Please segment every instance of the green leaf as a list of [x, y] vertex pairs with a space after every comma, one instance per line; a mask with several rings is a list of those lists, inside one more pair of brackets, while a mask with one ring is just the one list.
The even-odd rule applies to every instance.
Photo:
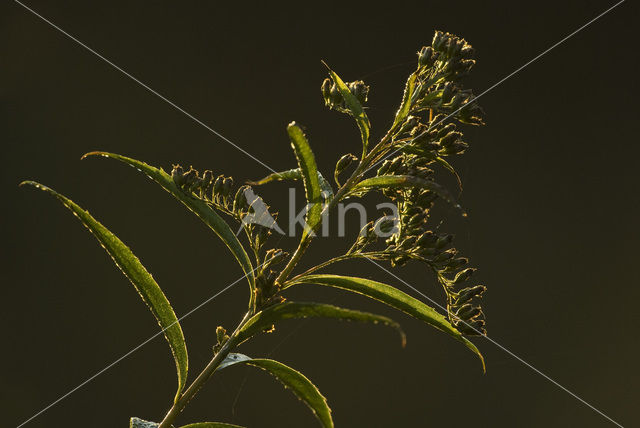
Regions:
[[402, 101], [400, 106], [397, 112], [391, 129], [395, 129], [395, 127], [403, 123], [408, 116], [410, 112], [411, 106], [411, 102], [415, 88], [415, 84], [417, 76], [416, 73], [412, 73], [408, 79], [406, 83]]
[[228, 224], [208, 205], [203, 201], [189, 195], [184, 192], [175, 184], [170, 175], [166, 173], [163, 169], [159, 169], [137, 160], [120, 155], [106, 152], [97, 152], [86, 153], [82, 158], [98, 155], [118, 160], [135, 168], [145, 174], [181, 202], [191, 211], [199, 217], [226, 245], [235, 257], [245, 274], [249, 283], [252, 302], [255, 297], [255, 286], [254, 269], [250, 260], [244, 248]]
[[[247, 183], [251, 185], [263, 185], [273, 181], [296, 181], [304, 179], [300, 168], [295, 168], [289, 170], [273, 173], [257, 181], [248, 181]], [[330, 202], [332, 198], [333, 200], [334, 192], [330, 183], [329, 183], [318, 170], [318, 181], [325, 200]]]
[[323, 274], [303, 276], [289, 285], [304, 283], [315, 284], [333, 287], [355, 292], [379, 301], [406, 313], [448, 334], [464, 344], [480, 358], [484, 370], [484, 360], [479, 350], [454, 327], [449, 322], [446, 318], [431, 307], [390, 285], [363, 278], [334, 275]]
[[311, 381], [299, 372], [277, 361], [269, 359], [253, 359], [241, 354], [229, 354], [225, 367], [240, 364], [246, 364], [263, 369], [268, 372], [281, 382], [285, 387], [291, 389], [294, 394], [310, 408], [323, 427], [330, 428], [334, 426], [330, 409], [325, 398]]
[[179, 427], [180, 428], [244, 428], [242, 427], [237, 425], [225, 423], [215, 422], [202, 422], [198, 423], [194, 423], [186, 425]]
[[360, 131], [363, 147], [362, 160], [364, 158], [367, 152], [370, 133], [370, 122], [362, 106], [356, 97], [351, 92], [348, 87], [343, 81], [324, 61], [323, 63], [327, 68], [331, 77], [341, 94], [350, 113], [354, 118]]
[[456, 203], [452, 195], [447, 189], [435, 182], [430, 180], [426, 180], [418, 177], [406, 175], [384, 175], [365, 179], [358, 183], [349, 193], [350, 195], [377, 189], [398, 188], [409, 188], [418, 187], [432, 191], [440, 197], [458, 209], [462, 209], [460, 205]]
[[306, 217], [306, 222], [308, 226], [303, 233], [302, 238], [303, 242], [321, 220], [322, 213], [321, 194], [321, 190], [318, 177], [318, 171], [313, 153], [305, 136], [301, 128], [294, 122], [288, 125], [287, 129], [298, 164], [302, 174], [306, 197], [309, 208]]
[[288, 301], [283, 303], [271, 306], [261, 311], [248, 320], [247, 322], [238, 333], [238, 338], [240, 342], [244, 341], [256, 334], [257, 334], [269, 329], [269, 327], [278, 321], [286, 319], [297, 319], [317, 317], [345, 319], [351, 321], [370, 322], [376, 324], [380, 323], [394, 328], [398, 331], [401, 337], [403, 347], [405, 346], [406, 338], [404, 333], [399, 324], [391, 319], [383, 316], [360, 311], [343, 308], [331, 305], [311, 302], [292, 302]]
[[[148, 306], [160, 325], [174, 357], [178, 376], [178, 388], [175, 400], [180, 394], [185, 384], [188, 371], [188, 358], [185, 340], [180, 324], [168, 300], [152, 276], [128, 247], [104, 226], [96, 220], [86, 211], [69, 199], [50, 188], [33, 181], [25, 181], [20, 185], [29, 184], [54, 196], [75, 215], [96, 238], [111, 257], [115, 263], [134, 286], [142, 299]], [[118, 311], [113, 308], [114, 314]]]

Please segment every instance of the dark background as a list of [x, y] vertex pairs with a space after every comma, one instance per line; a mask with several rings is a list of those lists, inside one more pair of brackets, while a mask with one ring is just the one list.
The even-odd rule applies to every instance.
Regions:
[[[106, 159], [78, 160], [83, 153], [98, 149], [119, 152], [168, 169], [175, 162], [234, 175], [240, 181], [265, 175], [268, 171], [15, 3], [4, 0], [0, 12], [0, 74], [2, 146], [2, 311], [1, 425], [14, 427], [155, 333], [159, 328], [132, 288], [85, 229], [51, 197], [17, 185], [23, 179], [36, 179], [70, 196], [129, 244], [156, 278], [180, 316], [242, 275], [240, 270], [209, 230], [161, 189], [130, 168]], [[449, 209], [443, 229], [457, 234], [457, 246], [481, 269], [477, 277], [490, 288], [484, 300], [489, 336], [625, 426], [638, 426], [638, 237], [637, 47], [632, 43], [639, 14], [628, 1], [483, 97], [488, 126], [466, 130], [472, 149], [454, 161], [466, 186], [460, 199], [471, 215], [464, 221]], [[358, 132], [349, 118], [324, 109], [318, 88], [326, 74], [319, 60], [324, 59], [346, 80], [365, 79], [372, 87], [369, 104], [374, 138], [379, 138], [389, 124], [417, 51], [439, 28], [465, 37], [477, 50], [478, 67], [466, 84], [481, 92], [613, 4], [602, 1], [471, 2], [359, 3], [282, 5], [274, 2], [133, 2], [31, 1], [27, 4], [278, 171], [294, 165], [284, 126], [294, 119], [306, 126], [320, 168], [329, 175], [342, 152], [359, 152]], [[242, 347], [242, 353], [276, 358], [306, 373], [328, 398], [338, 427], [503, 427], [607, 427], [610, 422], [486, 340], [475, 339], [488, 361], [484, 376], [475, 357], [460, 344], [413, 319], [354, 295], [313, 288], [300, 292], [325, 301], [391, 315], [401, 321], [408, 335], [408, 346], [402, 350], [393, 331], [383, 327], [317, 320], [284, 323], [278, 331]], [[125, 427], [131, 415], [159, 421], [176, 389], [173, 362], [164, 340], [157, 338], [28, 424], [33, 427], [76, 426]], [[251, 368], [232, 368], [217, 375], [188, 407], [180, 421], [219, 420], [254, 427], [304, 427], [317, 424], [307, 409], [268, 375]], [[193, 375], [207, 363], [216, 325], [234, 326], [245, 304], [247, 288], [242, 282], [183, 321]], [[395, 272], [433, 298], [442, 299], [439, 288], [423, 269], [415, 266]], [[403, 285], [367, 262], [347, 264], [333, 270]], [[316, 262], [345, 247], [344, 239], [319, 239], [304, 263]], [[262, 193], [285, 213], [286, 187], [268, 186]], [[289, 249], [294, 240], [281, 241]]]

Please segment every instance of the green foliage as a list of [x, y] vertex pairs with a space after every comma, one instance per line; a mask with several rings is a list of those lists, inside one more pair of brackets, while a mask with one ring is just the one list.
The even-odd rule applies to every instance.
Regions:
[[[318, 169], [313, 152], [302, 129], [294, 121], [286, 128], [297, 162], [292, 168], [236, 188], [231, 177], [174, 165], [170, 173], [137, 160], [113, 153], [93, 152], [84, 156], [98, 155], [118, 160], [144, 173], [199, 217], [226, 245], [243, 270], [250, 286], [248, 309], [234, 330], [217, 326], [211, 360], [187, 388], [187, 350], [180, 325], [165, 295], [128, 247], [85, 211], [65, 197], [38, 183], [26, 182], [52, 194], [73, 212], [96, 237], [136, 288], [162, 327], [176, 361], [179, 387], [172, 407], [159, 424], [132, 417], [131, 428], [174, 428], [178, 416], [193, 397], [216, 371], [231, 365], [246, 364], [266, 370], [296, 394], [314, 413], [324, 428], [333, 426], [330, 410], [324, 397], [304, 375], [277, 361], [251, 358], [235, 352], [236, 348], [259, 333], [271, 331], [284, 319], [329, 318], [387, 325], [399, 331], [404, 345], [404, 334], [396, 322], [386, 317], [318, 302], [287, 301], [289, 288], [305, 283], [344, 289], [384, 303], [446, 333], [474, 352], [484, 364], [483, 356], [467, 336], [486, 335], [484, 314], [479, 302], [487, 288], [472, 282], [474, 271], [453, 246], [453, 235], [440, 231], [440, 225], [431, 219], [432, 208], [441, 200], [460, 209], [452, 193], [435, 180], [440, 172], [453, 173], [462, 187], [451, 160], [470, 148], [461, 130], [461, 124], [481, 125], [482, 113], [471, 90], [463, 88], [462, 81], [475, 64], [472, 47], [457, 36], [437, 31], [430, 45], [419, 50], [417, 67], [407, 80], [401, 100], [390, 127], [381, 139], [371, 147], [370, 140], [371, 125], [364, 108], [370, 88], [362, 81], [345, 82], [330, 68], [321, 88], [326, 107], [353, 116], [360, 132], [362, 151], [360, 158], [350, 153], [338, 154], [333, 176], [338, 187], [334, 190]], [[374, 191], [397, 207], [397, 217], [384, 216], [365, 225], [346, 252], [295, 275], [295, 270], [328, 212], [347, 198], [359, 198]], [[318, 273], [333, 263], [362, 258], [399, 267], [411, 262], [421, 263], [433, 276], [444, 292], [443, 313], [390, 285], [364, 278]], [[308, 206], [306, 227], [296, 249], [292, 253], [267, 245], [278, 213], [272, 213], [251, 187], [273, 182], [302, 180]], [[186, 428], [236, 427], [226, 423], [203, 422], [182, 426]], [[246, 238], [245, 246], [234, 232], [234, 227], [242, 228]], [[258, 215], [272, 223], [246, 221]], [[257, 206], [268, 209], [258, 214]]]
[[362, 106], [367, 100], [369, 89], [362, 81], [357, 81], [345, 84], [340, 77], [325, 64], [329, 72], [330, 77], [333, 82], [333, 86], [328, 79], [323, 82], [322, 90], [325, 103], [328, 107], [351, 115], [355, 120], [360, 131], [362, 143], [362, 158], [366, 155], [369, 143], [370, 129], [370, 122]]
[[288, 125], [287, 130], [297, 161], [300, 170], [302, 175], [308, 207], [306, 221], [309, 227], [304, 230], [301, 241], [305, 240], [312, 230], [321, 220], [322, 209], [321, 198], [321, 194], [322, 190], [320, 186], [315, 158], [305, 135], [300, 127], [294, 121]]
[[242, 328], [238, 331], [238, 337], [240, 341], [246, 340], [258, 333], [272, 331], [276, 322], [287, 319], [320, 318], [335, 318], [344, 320], [364, 322], [378, 323], [395, 328], [400, 334], [403, 347], [406, 341], [406, 337], [399, 324], [391, 319], [386, 317], [370, 313], [343, 308], [331, 305], [312, 302], [295, 302], [287, 301], [266, 308], [259, 312], [246, 322]]
[[309, 407], [323, 427], [328, 428], [332, 428], [334, 425], [331, 415], [331, 411], [325, 398], [311, 381], [302, 374], [284, 364], [274, 360], [268, 359], [257, 359], [249, 358], [241, 354], [230, 355], [231, 361], [224, 366], [226, 367], [237, 364], [245, 364], [263, 369], [268, 372], [294, 393], [295, 395]]
[[178, 388], [176, 399], [182, 391], [186, 381], [188, 370], [188, 358], [186, 344], [180, 324], [168, 300], [156, 282], [132, 251], [118, 238], [86, 211], [69, 199], [52, 189], [33, 181], [26, 181], [21, 184], [31, 185], [54, 196], [78, 218], [82, 223], [95, 237], [111, 257], [117, 266], [131, 282], [143, 300], [148, 306], [162, 329], [166, 339], [169, 344], [175, 360], [178, 376]]
[[440, 314], [431, 307], [390, 285], [362, 278], [323, 274], [325, 275], [312, 275], [302, 276], [289, 286], [300, 283], [308, 283], [328, 286], [350, 291], [372, 298], [404, 312], [450, 335], [461, 342], [479, 356], [484, 370], [484, 360], [478, 349], [469, 341]]
[[[116, 154], [104, 152], [92, 152], [84, 155], [82, 158], [97, 155], [118, 160], [131, 166], [144, 173], [150, 178], [161, 186], [173, 196], [181, 202], [191, 211], [195, 214], [222, 240], [233, 254], [245, 273], [251, 288], [251, 295], [255, 295], [255, 288], [254, 269], [248, 256], [244, 248], [227, 223], [208, 204], [188, 193], [175, 182], [173, 178], [164, 171], [137, 160]], [[230, 184], [224, 187], [229, 188]], [[192, 174], [197, 177], [197, 173]]]

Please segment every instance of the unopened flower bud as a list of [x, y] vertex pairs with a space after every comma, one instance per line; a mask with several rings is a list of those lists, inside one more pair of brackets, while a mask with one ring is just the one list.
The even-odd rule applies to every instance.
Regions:
[[467, 59], [471, 59], [475, 55], [475, 51], [472, 47], [472, 46], [467, 44], [461, 49], [460, 53], [461, 57]]
[[178, 187], [181, 187], [184, 183], [184, 172], [183, 168], [179, 165], [174, 165], [172, 171], [171, 175], [174, 182], [175, 182]]
[[486, 291], [486, 287], [482, 285], [471, 287], [460, 290], [456, 299], [455, 300], [456, 305], [462, 305], [466, 303], [475, 297], [479, 296]]
[[433, 65], [434, 53], [432, 47], [426, 47], [426, 46], [422, 48], [418, 54], [418, 62], [419, 66], [424, 67], [429, 67]]
[[234, 212], [246, 211], [249, 207], [248, 202], [246, 198], [245, 191], [249, 186], [241, 186], [237, 191], [234, 198], [233, 207]]
[[450, 234], [439, 238], [436, 242], [435, 247], [439, 249], [441, 249], [445, 247], [450, 244], [453, 240], [454, 236]]
[[220, 175], [222, 176], [217, 177], [214, 183], [213, 190], [213, 196], [219, 195], [223, 187], [224, 177], [224, 176]]
[[440, 143], [445, 148], [449, 146], [461, 138], [463, 134], [461, 132], [457, 131], [453, 131], [441, 138]]
[[224, 337], [226, 334], [226, 330], [224, 327], [220, 326], [219, 325], [216, 329], [216, 335], [218, 344], [219, 343], [223, 342], [224, 338]]
[[222, 186], [222, 194], [225, 198], [229, 196], [230, 191], [233, 184], [233, 179], [230, 177], [225, 177]]
[[195, 183], [199, 181], [198, 173], [196, 169], [190, 168], [190, 170], [186, 172], [183, 176], [183, 182], [182, 186], [186, 188], [186, 189], [190, 189]]
[[449, 249], [439, 254], [434, 258], [434, 262], [439, 263], [449, 260], [454, 257], [456, 253], [454, 249]]
[[358, 81], [350, 82], [348, 85], [350, 91], [358, 100], [362, 104], [366, 103], [369, 91], [369, 87], [362, 81]]
[[437, 240], [437, 238], [433, 232], [431, 231], [426, 231], [420, 236], [416, 242], [418, 245], [423, 246], [430, 246], [435, 244]]
[[384, 234], [387, 234], [393, 231], [396, 226], [396, 220], [394, 219], [387, 218], [383, 218], [379, 220], [378, 221], [375, 228]]
[[446, 265], [446, 269], [449, 271], [455, 271], [464, 266], [468, 263], [468, 259], [463, 257], [459, 257], [461, 258], [456, 258], [448, 261]]
[[477, 306], [474, 306], [468, 303], [460, 307], [456, 312], [457, 317], [463, 320], [469, 320], [477, 316], [481, 313], [481, 308]]
[[442, 51], [445, 43], [446, 43], [448, 38], [440, 31], [436, 31], [433, 38], [432, 42], [432, 46], [434, 50], [438, 51]]
[[339, 90], [335, 84], [331, 86], [330, 93], [330, 102], [332, 107], [336, 105], [338, 105], [342, 104], [343, 100], [343, 98]]
[[419, 123], [420, 118], [416, 116], [409, 116], [405, 121], [398, 132], [399, 134], [404, 133], [409, 131], [416, 127]]
[[410, 226], [415, 226], [425, 221], [426, 215], [424, 211], [422, 211], [414, 215], [409, 219], [408, 224]]
[[453, 281], [454, 284], [459, 284], [466, 281], [467, 280], [473, 275], [476, 270], [476, 269], [471, 268], [467, 268], [467, 269], [460, 271], [455, 277]]
[[357, 157], [352, 154], [346, 154], [340, 158], [336, 164], [335, 172], [336, 174], [337, 175], [344, 171], [345, 169], [351, 165], [354, 160], [357, 160]]
[[451, 155], [460, 154], [462, 153], [469, 147], [467, 143], [463, 141], [459, 140], [454, 142], [454, 143], [443, 149], [442, 153], [444, 154]]
[[450, 82], [446, 82], [442, 90], [442, 93], [441, 98], [443, 103], [449, 103], [453, 94], [454, 90], [454, 85]]

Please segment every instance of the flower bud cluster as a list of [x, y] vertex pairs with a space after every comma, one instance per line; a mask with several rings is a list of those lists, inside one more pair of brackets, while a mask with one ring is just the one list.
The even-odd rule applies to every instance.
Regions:
[[[419, 187], [413, 188], [388, 188], [383, 190], [384, 194], [398, 205], [398, 222], [388, 225], [396, 228], [395, 233], [386, 241], [388, 246], [379, 257], [389, 260], [392, 266], [402, 266], [412, 259], [423, 261], [435, 272], [439, 281], [443, 286], [447, 299], [448, 316], [453, 325], [466, 335], [485, 334], [483, 314], [479, 305], [473, 303], [487, 288], [480, 286], [461, 288], [475, 270], [467, 267], [468, 259], [460, 256], [455, 248], [451, 247], [453, 235], [436, 233], [430, 229], [428, 224], [429, 214], [438, 195], [434, 191]], [[377, 172], [378, 175], [408, 175], [432, 181], [433, 170], [428, 166], [433, 162], [434, 156], [423, 156], [405, 153], [393, 159], [386, 160]], [[413, 134], [423, 135], [428, 131], [430, 140], [438, 142], [439, 151], [454, 146], [461, 136], [452, 123], [431, 131], [421, 130]], [[361, 233], [363, 244], [368, 246], [370, 233]], [[374, 229], [370, 225], [368, 230]]]
[[284, 301], [282, 297], [276, 295], [279, 290], [279, 285], [275, 282], [280, 272], [277, 270], [272, 269], [272, 267], [281, 263], [287, 258], [288, 253], [280, 249], [269, 249], [265, 254], [262, 262], [256, 276], [256, 304], [257, 308], [261, 308]]
[[[336, 84], [329, 78], [326, 78], [323, 82], [321, 88], [322, 95], [326, 106], [344, 113], [348, 113], [349, 111], [345, 103], [345, 100]], [[370, 87], [360, 80], [346, 83], [347, 86], [352, 95], [363, 105], [367, 102]]]
[[485, 285], [480, 285], [470, 286], [466, 284], [476, 269], [468, 268], [458, 272], [452, 279], [447, 279], [442, 275], [442, 280], [443, 284], [448, 291], [448, 310], [450, 320], [455, 327], [464, 334], [469, 335], [482, 335], [486, 334], [484, 314], [478, 301], [486, 290]]
[[[460, 81], [469, 74], [475, 64], [473, 48], [463, 39], [449, 33], [435, 31], [431, 46], [425, 46], [418, 53], [418, 68], [415, 73], [416, 81], [415, 90], [411, 99], [411, 112], [415, 114], [422, 111], [444, 113], [461, 122], [476, 125], [483, 124], [483, 112], [476, 102], [472, 91], [463, 89]], [[432, 125], [434, 121], [428, 120]]]
[[[211, 205], [241, 222], [246, 215], [253, 212], [252, 205], [254, 201], [248, 201], [246, 195], [251, 186], [245, 185], [241, 186], [233, 193], [233, 179], [221, 175], [217, 177], [208, 169], [201, 174], [191, 166], [187, 172], [179, 165], [174, 165], [171, 175], [174, 182], [181, 190]], [[250, 242], [254, 249], [259, 250], [264, 245], [271, 233], [271, 228], [255, 223], [243, 224], [248, 234]], [[277, 213], [272, 213], [272, 217], [277, 219]]]

